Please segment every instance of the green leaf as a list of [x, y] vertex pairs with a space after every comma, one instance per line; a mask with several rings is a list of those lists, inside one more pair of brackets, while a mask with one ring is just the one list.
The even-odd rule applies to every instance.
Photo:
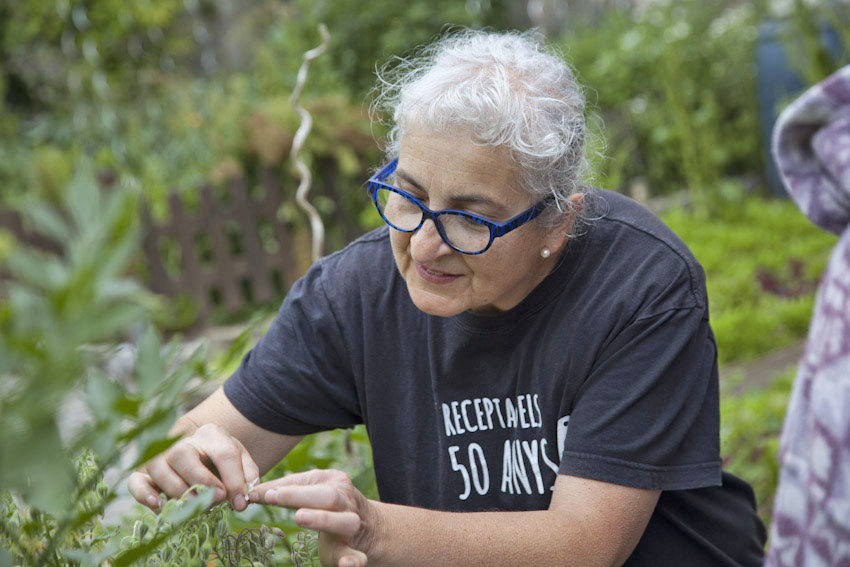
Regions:
[[101, 514], [106, 506], [116, 498], [116, 493], [110, 493], [96, 506], [90, 509], [82, 510], [73, 518], [68, 527], [68, 532], [72, 533], [76, 532], [86, 524]]
[[141, 546], [127, 550], [110, 562], [113, 567], [125, 567], [142, 558], [147, 556], [172, 536], [177, 527], [210, 508], [214, 501], [215, 494], [214, 490], [203, 487], [195, 487], [199, 493], [196, 497], [185, 500], [168, 502], [161, 515], [161, 521], [171, 524], [171, 530], [165, 530]]
[[7, 267], [12, 276], [21, 282], [40, 290], [50, 290], [58, 286], [68, 278], [68, 269], [56, 258], [37, 254], [23, 248], [13, 250], [7, 261]]
[[98, 225], [98, 220], [102, 218], [100, 202], [101, 198], [100, 192], [93, 174], [92, 164], [88, 161], [80, 161], [64, 194], [65, 198], [65, 205], [70, 213], [76, 226], [85, 231], [90, 230]]
[[175, 526], [181, 525], [183, 523], [194, 517], [199, 513], [207, 510], [213, 505], [215, 498], [215, 489], [199, 485], [195, 485], [188, 490], [196, 490], [197, 496], [178, 501], [173, 501], [174, 506], [167, 507], [162, 511], [163, 520]]
[[126, 301], [92, 306], [85, 321], [79, 321], [79, 335], [90, 341], [103, 340], [108, 337], [114, 336], [116, 332], [126, 331], [135, 323], [144, 319], [146, 312], [142, 305], [135, 305]]
[[64, 245], [72, 239], [72, 231], [65, 220], [51, 207], [36, 203], [27, 206], [26, 213], [33, 224], [37, 231], [52, 239], [58, 243]]
[[155, 328], [151, 324], [145, 331], [138, 345], [138, 355], [135, 372], [135, 382], [141, 397], [146, 399], [153, 396], [165, 375], [165, 365], [161, 353], [161, 340]]
[[85, 446], [90, 448], [98, 455], [102, 457], [109, 457], [111, 453], [114, 453], [116, 448], [116, 440], [120, 434], [121, 426], [120, 422], [116, 420], [106, 420], [98, 423], [95, 428], [89, 431], [78, 446]]
[[119, 413], [123, 415], [133, 417], [137, 416], [142, 402], [141, 398], [133, 396], [126, 396], [126, 395], [116, 401], [113, 407]]
[[162, 393], [157, 401], [157, 407], [165, 409], [170, 408], [174, 406], [178, 397], [184, 390], [187, 384], [191, 378], [197, 375], [196, 369], [203, 366], [207, 353], [206, 344], [201, 344], [191, 355], [189, 359], [185, 362], [166, 379], [162, 385]]
[[61, 550], [64, 557], [80, 562], [81, 567], [95, 567], [103, 565], [106, 561], [110, 557], [120, 550], [120, 541], [114, 540], [108, 542], [103, 549], [94, 554], [86, 550], [74, 549]]
[[137, 468], [148, 461], [165, 451], [177, 442], [182, 436], [179, 435], [151, 442], [144, 447], [140, 447], [141, 455], [130, 468], [132, 470]]
[[38, 509], [51, 513], [58, 513], [66, 509], [70, 502], [70, 496], [74, 488], [73, 472], [67, 459], [55, 423], [48, 421], [31, 430], [29, 435], [17, 439], [11, 438], [4, 439], [2, 472], [9, 485], [18, 489], [29, 498], [28, 502]]
[[86, 389], [88, 404], [92, 411], [96, 419], [103, 419], [116, 413], [116, 406], [118, 401], [123, 398], [123, 392], [121, 387], [110, 379], [104, 372], [95, 369], [90, 372], [88, 380], [86, 384]]

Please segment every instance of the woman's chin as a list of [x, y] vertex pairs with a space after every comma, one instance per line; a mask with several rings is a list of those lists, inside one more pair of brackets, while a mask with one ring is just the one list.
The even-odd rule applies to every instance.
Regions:
[[446, 317], [450, 317], [459, 314], [468, 308], [455, 299], [451, 299], [407, 286], [411, 299], [416, 307], [423, 312], [433, 316]]

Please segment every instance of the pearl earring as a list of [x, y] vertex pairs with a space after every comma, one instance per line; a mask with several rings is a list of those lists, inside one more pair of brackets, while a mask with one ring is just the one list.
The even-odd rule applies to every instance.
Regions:
[[540, 256], [545, 259], [550, 257], [551, 253], [550, 249], [549, 249], [545, 247], [540, 251]]

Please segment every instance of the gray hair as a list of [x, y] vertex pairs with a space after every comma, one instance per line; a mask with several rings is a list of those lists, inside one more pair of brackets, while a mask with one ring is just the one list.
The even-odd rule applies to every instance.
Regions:
[[514, 32], [502, 33], [462, 30], [445, 36], [422, 48], [410, 58], [395, 58], [378, 71], [378, 83], [372, 109], [373, 116], [392, 117], [385, 150], [390, 159], [398, 157], [403, 134], [416, 126], [444, 132], [459, 128], [469, 131], [476, 142], [508, 149], [519, 170], [519, 178], [525, 190], [539, 200], [551, 195], [554, 200], [543, 220], [553, 226], [564, 212], [574, 209], [569, 198], [575, 193], [587, 193], [583, 181], [587, 168], [585, 145], [587, 134], [584, 116], [584, 97], [571, 69], [560, 54], [547, 50], [534, 32]]

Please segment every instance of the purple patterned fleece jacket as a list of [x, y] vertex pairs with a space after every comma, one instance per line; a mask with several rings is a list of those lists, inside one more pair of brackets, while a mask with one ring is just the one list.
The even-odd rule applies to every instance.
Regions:
[[805, 352], [800, 364], [785, 419], [781, 443], [780, 462], [781, 468], [767, 563], [767, 567], [850, 567], [850, 65], [807, 91], [782, 113], [774, 131], [773, 152], [785, 185], [798, 206], [815, 224], [840, 236], [820, 285]]

